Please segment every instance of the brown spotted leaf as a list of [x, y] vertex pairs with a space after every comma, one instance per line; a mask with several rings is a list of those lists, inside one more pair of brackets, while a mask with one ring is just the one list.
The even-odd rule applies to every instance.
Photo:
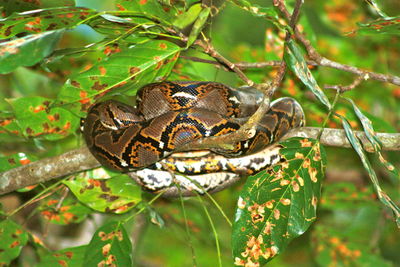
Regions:
[[350, 124], [345, 117], [340, 115], [336, 115], [341, 118], [343, 127], [345, 131], [346, 136], [353, 148], [358, 155], [365, 169], [368, 173], [375, 190], [378, 197], [381, 202], [392, 210], [397, 225], [400, 229], [400, 208], [382, 188], [378, 179], [378, 177], [371, 164], [366, 154], [360, 141], [355, 134]]
[[24, 153], [17, 153], [7, 156], [0, 156], [0, 172], [3, 172], [8, 170], [14, 168], [31, 163], [31, 162], [36, 160], [36, 156], [28, 155]]
[[23, 230], [21, 226], [11, 220], [7, 219], [0, 222], [0, 266], [9, 266], [10, 262], [14, 259], [19, 256], [22, 248], [27, 243], [28, 239], [28, 234]]
[[329, 109], [332, 108], [328, 98], [319, 86], [316, 81], [311, 72], [308, 68], [307, 64], [302, 54], [300, 49], [293, 40], [289, 40], [286, 44], [286, 52], [284, 55], [284, 59], [288, 66], [302, 82], [318, 99], [322, 103]]
[[113, 54], [97, 63], [90, 69], [84, 72], [71, 77], [65, 84], [58, 95], [58, 99], [64, 103], [77, 103], [81, 105], [80, 110], [85, 110], [86, 107], [95, 101], [94, 97], [99, 97], [103, 95], [107, 92], [121, 88], [125, 88], [133, 84], [137, 86], [130, 92], [134, 94], [139, 87], [137, 83], [142, 84], [165, 78], [171, 70], [177, 58], [180, 48], [175, 44], [165, 41], [151, 41], [128, 48], [113, 52]]
[[[130, 16], [129, 18], [119, 17], [111, 15], [105, 14], [97, 17], [91, 20], [87, 23], [91, 28], [100, 33], [108, 36], [108, 38], [118, 39], [121, 44], [121, 42], [138, 43], [142, 43], [147, 41], [151, 38], [158, 37], [153, 33], [162, 31], [157, 22], [145, 18], [139, 14], [139, 16]], [[148, 34], [148, 32], [152, 32], [152, 34]]]
[[70, 197], [64, 198], [60, 203], [60, 196], [55, 197], [57, 198], [46, 199], [41, 202], [39, 209], [39, 213], [45, 220], [55, 224], [64, 225], [74, 223], [78, 223], [85, 219], [91, 212], [93, 211], [76, 200], [76, 198]]
[[37, 63], [50, 54], [53, 50], [57, 44], [63, 32], [61, 29], [57, 31], [49, 31], [37, 34], [33, 34], [6, 42], [0, 43], [0, 74], [8, 73], [21, 66], [31, 66]]
[[121, 222], [116, 222], [114, 221], [100, 227], [94, 234], [91, 241], [87, 247], [84, 259], [84, 264], [81, 266], [132, 266], [132, 244], [126, 231]]
[[21, 130], [18, 134], [28, 137], [42, 137], [48, 140], [54, 140], [61, 139], [65, 137], [76, 130], [79, 124], [79, 118], [67, 110], [62, 108], [56, 107], [52, 108], [52, 104], [51, 100], [43, 97], [34, 96], [36, 97], [23, 97], [15, 99], [10, 99], [8, 100], [14, 111], [15, 119]]
[[73, 247], [51, 252], [45, 255], [41, 255], [40, 261], [41, 262], [34, 266], [38, 267], [42, 267], [71, 266], [83, 266], [84, 257], [87, 246], [80, 246], [78, 247]]
[[118, 10], [125, 11], [131, 11], [138, 12], [145, 16], [149, 18], [158, 20], [164, 24], [169, 25], [173, 19], [176, 15], [176, 8], [172, 7], [164, 6], [160, 3], [162, 1], [142, 0], [116, 0], [115, 4]]
[[0, 140], [4, 140], [5, 141], [12, 136], [16, 135], [17, 136], [22, 136], [21, 129], [15, 119], [11, 114], [7, 112], [7, 114], [1, 114], [0, 112]]
[[3, 12], [4, 12], [6, 16], [10, 15], [14, 12], [19, 12], [31, 10], [49, 8], [56, 7], [60, 7], [75, 6], [75, 0], [42, 0], [38, 1], [38, 0], [34, 1], [24, 0], [12, 0], [14, 1], [6, 0], [0, 0], [0, 4], [3, 8]]
[[73, 180], [65, 181], [65, 183], [79, 200], [91, 208], [95, 210], [103, 212], [122, 213], [126, 212], [132, 208], [141, 201], [141, 191], [138, 185], [130, 178], [126, 175], [121, 174], [108, 179], [94, 179], [94, 177], [104, 176], [96, 172], [103, 169], [98, 169], [98, 170], [86, 173], [89, 177], [80, 176]]
[[358, 25], [359, 27], [357, 31], [359, 33], [369, 35], [377, 34], [400, 35], [400, 16], [395, 17], [379, 19], [375, 21], [369, 23], [363, 24], [359, 23]]
[[372, 124], [371, 120], [365, 115], [363, 113], [357, 106], [352, 99], [348, 98], [344, 98], [347, 100], [352, 104], [354, 111], [356, 115], [360, 121], [363, 127], [364, 132], [368, 140], [369, 140], [373, 147], [376, 155], [383, 166], [396, 177], [399, 178], [399, 173], [393, 164], [389, 162], [386, 160], [381, 152], [382, 144], [375, 131]]
[[236, 266], [257, 266], [262, 265], [282, 252], [293, 239], [304, 233], [316, 218], [317, 204], [320, 198], [321, 182], [324, 177], [324, 171], [326, 163], [326, 155], [318, 141], [309, 139], [293, 138], [280, 143], [283, 147], [280, 152], [286, 160], [273, 167], [270, 171], [263, 171], [253, 176], [249, 177], [239, 197], [233, 229], [232, 240], [233, 253]]
[[0, 38], [10, 38], [20, 33], [28, 33], [33, 34], [48, 31], [73, 27], [79, 25], [84, 20], [96, 15], [96, 11], [87, 8], [79, 7], [68, 7], [66, 8], [59, 8], [41, 9], [23, 12], [21, 13], [15, 13], [8, 17], [0, 20]]

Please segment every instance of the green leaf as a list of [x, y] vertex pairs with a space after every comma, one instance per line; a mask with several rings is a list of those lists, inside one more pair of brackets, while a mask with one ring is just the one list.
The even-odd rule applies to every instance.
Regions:
[[79, 122], [79, 118], [73, 115], [72, 113], [65, 109], [56, 107], [52, 108], [52, 104], [51, 100], [43, 97], [35, 96], [33, 97], [23, 97], [15, 99], [9, 99], [8, 101], [14, 110], [16, 121], [22, 131], [21, 134], [27, 137], [43, 137], [48, 140], [56, 140], [64, 138], [72, 132], [73, 132], [78, 128]]
[[145, 16], [150, 18], [154, 18], [160, 20], [163, 24], [170, 25], [176, 15], [176, 14], [172, 13], [176, 10], [173, 8], [163, 8], [159, 1], [139, 0], [115, 0], [115, 4], [118, 9], [122, 11], [132, 11], [139, 12]]
[[132, 251], [132, 245], [126, 230], [120, 222], [111, 222], [105, 225], [104, 225], [98, 229], [87, 247], [84, 259], [84, 264], [81, 266], [132, 266], [132, 259], [131, 255]]
[[359, 28], [356, 31], [359, 33], [368, 35], [377, 34], [399, 35], [400, 35], [400, 16], [396, 17], [395, 17], [384, 19], [379, 19], [369, 23], [364, 24], [358, 23]]
[[8, 266], [12, 260], [19, 256], [23, 247], [24, 247], [28, 240], [28, 234], [24, 231], [22, 227], [11, 220], [7, 219], [0, 222], [0, 266]]
[[391, 172], [394, 176], [399, 177], [399, 174], [397, 170], [394, 165], [387, 161], [383, 156], [381, 152], [382, 144], [378, 137], [377, 136], [375, 131], [372, 125], [372, 123], [361, 111], [354, 102], [354, 101], [348, 98], [344, 98], [347, 100], [351, 103], [356, 114], [362, 125], [367, 138], [371, 143], [374, 148], [375, 152], [378, 156], [379, 160], [387, 170]]
[[400, 229], [400, 209], [390, 197], [384, 192], [380, 186], [379, 181], [376, 174], [369, 161], [365, 153], [361, 143], [356, 136], [354, 132], [346, 118], [340, 115], [336, 115], [341, 118], [343, 127], [345, 131], [347, 138], [352, 146], [359, 156], [363, 165], [365, 169], [368, 173], [379, 199], [382, 203], [388, 207], [393, 211], [397, 225]]
[[190, 47], [196, 40], [198, 36], [204, 27], [210, 14], [211, 8], [207, 7], [205, 8], [203, 8], [199, 14], [193, 26], [187, 41], [187, 47]]
[[273, 167], [270, 171], [263, 171], [248, 178], [239, 197], [233, 229], [233, 253], [236, 265], [243, 266], [255, 266], [264, 264], [283, 251], [292, 240], [305, 232], [316, 218], [317, 204], [320, 198], [321, 181], [324, 177], [324, 173], [326, 162], [326, 155], [318, 141], [309, 139], [293, 138], [280, 143], [283, 147], [280, 152], [286, 160]]
[[316, 257], [315, 259], [320, 266], [336, 266], [351, 267], [355, 266], [372, 267], [378, 266], [381, 267], [389, 267], [393, 266], [390, 262], [386, 261], [383, 257], [370, 249], [366, 246], [365, 242], [355, 242], [347, 235], [339, 229], [331, 229], [333, 228], [325, 225], [318, 225], [314, 231], [312, 240]]
[[387, 14], [383, 12], [375, 1], [376, 0], [365, 0], [377, 13], [377, 14], [383, 18], [389, 18]]
[[63, 31], [59, 30], [60, 31], [50, 31], [37, 34], [29, 35], [21, 38], [15, 39], [11, 41], [0, 43], [0, 74], [8, 73], [12, 71], [16, 68], [20, 66], [31, 66], [37, 63], [50, 54], [54, 49], [62, 35]]
[[194, 5], [190, 7], [190, 9], [177, 17], [173, 24], [177, 27], [181, 29], [182, 29], [188, 26], [194, 22], [195, 22], [198, 17], [200, 12], [202, 11], [201, 4], [194, 4]]
[[286, 45], [286, 53], [284, 53], [284, 58], [288, 66], [296, 75], [303, 83], [307, 88], [311, 90], [316, 97], [329, 109], [331, 108], [331, 104], [325, 94], [320, 88], [312, 74], [308, 68], [307, 64], [299, 48], [293, 40], [289, 40]]
[[365, 116], [357, 106], [352, 99], [348, 98], [344, 98], [352, 104], [355, 113], [362, 124], [365, 133], [368, 139], [371, 143], [376, 151], [380, 151], [382, 146], [382, 144], [378, 137], [377, 137], [372, 125], [371, 121]]
[[94, 102], [94, 96], [100, 97], [109, 91], [114, 90], [122, 86], [129, 85], [138, 80], [143, 83], [148, 83], [150, 79], [136, 79], [139, 74], [143, 75], [147, 74], [153, 79], [163, 79], [171, 70], [177, 58], [180, 48], [175, 44], [164, 41], [154, 41], [140, 44], [124, 49], [120, 52], [115, 53], [101, 61], [96, 63], [92, 68], [84, 72], [71, 77], [64, 85], [57, 98], [64, 103], [80, 103], [81, 107], [77, 110], [84, 110], [89, 104]]
[[131, 16], [128, 18], [119, 17], [111, 15], [106, 14], [97, 17], [89, 21], [88, 24], [91, 27], [96, 31], [105, 35], [107, 35], [107, 38], [113, 38], [116, 40], [112, 42], [119, 41], [119, 43], [124, 42], [139, 43], [144, 42], [149, 40], [152, 35], [146, 35], [147, 31], [157, 32], [161, 32], [161, 31], [156, 22], [152, 21], [141, 16]]
[[0, 4], [4, 9], [6, 15], [10, 15], [14, 12], [19, 12], [37, 9], [41, 9], [54, 7], [58, 7], [75, 6], [75, 0], [44, 0], [36, 1], [14, 0], [12, 1], [8, 0], [0, 0]]
[[70, 7], [66, 8], [58, 8], [40, 9], [19, 13], [15, 13], [8, 17], [0, 20], [0, 38], [10, 38], [20, 33], [28, 33], [32, 34], [55, 30], [58, 29], [71, 28], [80, 24], [85, 20], [98, 13], [95, 11], [87, 8], [79, 7], [81, 8]]
[[44, 267], [67, 266], [83, 266], [85, 251], [86, 253], [87, 246], [85, 245], [86, 246], [81, 246], [68, 248], [52, 252], [41, 257], [40, 263], [35, 266], [37, 267]]
[[16, 154], [5, 156], [0, 157], [0, 172], [3, 172], [13, 168], [28, 164], [31, 162], [36, 160], [36, 157], [22, 153], [16, 153]]
[[64, 199], [60, 204], [59, 198], [47, 199], [41, 203], [41, 206], [39, 207], [40, 215], [46, 220], [52, 223], [61, 225], [65, 225], [73, 223], [78, 223], [85, 219], [92, 211], [92, 210], [85, 206], [84, 206], [74, 198], [69, 197]]
[[0, 139], [4, 140], [5, 138], [10, 136], [12, 135], [16, 135], [20, 136], [22, 135], [22, 131], [15, 119], [15, 118], [9, 116], [5, 116], [7, 117], [0, 118]]
[[232, 0], [232, 2], [241, 8], [249, 12], [255, 16], [262, 17], [266, 17], [270, 19], [278, 20], [278, 16], [277, 16], [276, 12], [272, 6], [270, 7], [263, 7], [256, 4], [254, 4], [246, 0]]
[[[108, 179], [96, 179], [80, 176], [73, 180], [68, 180], [64, 182], [79, 200], [91, 208], [95, 210], [103, 212], [122, 213], [126, 212], [132, 208], [141, 201], [141, 189], [133, 180], [126, 175], [121, 174]], [[92, 171], [92, 176], [97, 176], [99, 175]]]

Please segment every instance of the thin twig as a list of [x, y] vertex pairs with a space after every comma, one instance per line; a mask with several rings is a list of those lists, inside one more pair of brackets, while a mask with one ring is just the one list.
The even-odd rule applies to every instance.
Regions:
[[352, 90], [360, 84], [361, 84], [362, 81], [366, 79], [362, 76], [358, 76], [351, 84], [346, 86], [340, 85], [325, 85], [324, 88], [327, 89], [333, 89], [339, 91], [340, 93], [344, 93], [344, 92]]
[[[355, 67], [335, 62], [325, 58], [321, 56], [321, 61], [318, 63], [312, 60], [307, 60], [307, 65], [312, 66], [318, 66], [332, 68], [355, 74], [359, 77], [362, 77], [362, 80], [366, 80], [370, 79], [385, 82], [391, 83], [396, 85], [400, 85], [400, 77], [392, 75], [388, 75], [360, 69]], [[270, 60], [272, 61], [256, 62], [237, 62], [233, 64], [241, 70], [255, 68], [276, 67], [280, 67], [283, 61], [277, 60]], [[204, 59], [194, 57], [180, 56], [183, 58], [197, 62], [212, 64], [218, 67], [224, 67], [224, 69], [228, 71], [232, 71], [217, 61]]]
[[214, 58], [219, 62], [226, 66], [237, 74], [239, 78], [243, 80], [247, 85], [251, 87], [255, 85], [254, 81], [253, 81], [246, 76], [240, 68], [239, 68], [233, 63], [224, 57], [219, 53], [218, 53], [212, 45], [208, 40], [209, 39], [205, 39], [203, 40], [198, 40], [194, 43], [202, 48], [203, 48], [204, 52]]
[[[286, 73], [286, 62], [282, 60], [282, 61], [276, 76], [272, 82], [271, 90], [267, 93], [268, 97], [271, 97], [280, 86]], [[300, 9], [303, 3], [303, 0], [297, 0], [295, 4], [295, 8], [294, 8], [292, 16], [290, 16], [289, 23], [290, 28], [294, 30], [300, 14]], [[281, 1], [283, 0], [273, 0], [273, 4], [278, 7], [285, 4]], [[290, 31], [286, 32], [285, 40], [285, 44], [291, 39], [291, 35], [292, 35]], [[283, 50], [286, 51], [286, 45]]]

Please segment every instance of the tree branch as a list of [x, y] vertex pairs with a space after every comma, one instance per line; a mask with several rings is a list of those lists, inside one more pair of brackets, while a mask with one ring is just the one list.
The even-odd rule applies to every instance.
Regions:
[[198, 40], [194, 43], [202, 48], [203, 48], [204, 52], [210, 56], [216, 59], [220, 64], [224, 65], [237, 74], [239, 78], [243, 80], [247, 85], [251, 87], [255, 86], [255, 83], [246, 76], [240, 68], [239, 68], [233, 63], [227, 59], [217, 52], [210, 42], [206, 39], [204, 41], [202, 40]]
[[[55, 179], [60, 177], [95, 168], [101, 166], [90, 153], [86, 146], [81, 148], [67, 152], [58, 156], [44, 159], [0, 173], [0, 195], [31, 185]], [[344, 130], [340, 129], [325, 128], [320, 140], [321, 144], [326, 146], [343, 147], [349, 147], [351, 146], [346, 137]], [[400, 133], [378, 133], [377, 135], [382, 142], [384, 150], [400, 151]], [[320, 128], [312, 127], [304, 127], [290, 131], [283, 139], [297, 136], [307, 138], [317, 138]], [[369, 152], [373, 152], [373, 148], [363, 132], [357, 130], [356, 134], [364, 145], [364, 149]], [[190, 150], [199, 149], [205, 149], [201, 147], [191, 147]]]
[[[355, 74], [359, 76], [364, 77], [364, 79], [372, 78], [372, 79], [384, 82], [388, 82], [396, 85], [400, 85], [400, 77], [392, 75], [388, 75], [372, 72], [373, 71], [362, 70], [356, 67], [344, 64], [339, 63], [326, 58], [320, 55], [314, 47], [312, 46], [310, 41], [300, 32], [297, 26], [294, 29], [295, 36], [303, 45], [306, 49], [309, 56], [311, 60], [315, 61], [318, 65], [337, 69]], [[278, 8], [287, 20], [290, 21], [291, 17], [284, 4], [282, 1], [276, 1], [279, 2]]]

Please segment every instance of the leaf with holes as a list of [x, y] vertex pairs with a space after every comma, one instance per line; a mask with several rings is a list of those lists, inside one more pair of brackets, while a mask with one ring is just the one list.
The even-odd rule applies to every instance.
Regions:
[[0, 20], [0, 38], [10, 38], [20, 33], [28, 33], [32, 34], [61, 29], [70, 28], [79, 25], [83, 21], [97, 14], [97, 12], [87, 8], [79, 7], [68, 7], [66, 8], [59, 8], [41, 9], [23, 12], [21, 13], [15, 13], [8, 17]]
[[35, 265], [37, 267], [44, 267], [67, 266], [83, 266], [84, 256], [87, 248], [86, 244], [85, 246], [81, 246], [68, 248], [52, 252], [41, 256], [39, 264]]
[[242, 266], [256, 266], [264, 264], [283, 251], [292, 240], [305, 232], [316, 218], [317, 204], [320, 198], [321, 182], [324, 177], [324, 172], [326, 164], [326, 156], [324, 150], [316, 140], [296, 138], [292, 138], [281, 142], [282, 147], [280, 151], [285, 160], [268, 171], [263, 171], [248, 178], [245, 185], [240, 194], [233, 228], [232, 243], [235, 265]]
[[379, 19], [369, 23], [364, 24], [360, 23], [358, 23], [359, 28], [355, 31], [361, 34], [370, 35], [375, 34], [377, 34], [400, 35], [400, 17], [393, 17], [391, 18], [383, 19]]
[[23, 230], [21, 226], [11, 220], [7, 219], [0, 222], [0, 266], [9, 266], [10, 262], [17, 257], [18, 257], [21, 251], [22, 247], [24, 247], [28, 240], [28, 234]]
[[[80, 104], [77, 111], [83, 116], [82, 110], [86, 110], [89, 105], [95, 100], [109, 91], [118, 89], [123, 86], [131, 85], [135, 82], [138, 75], [148, 75], [152, 79], [156, 78], [161, 79], [168, 74], [175, 62], [179, 53], [180, 49], [177, 45], [166, 41], [154, 41], [136, 45], [135, 46], [117, 51], [108, 57], [94, 65], [92, 68], [71, 78], [66, 82], [58, 96], [58, 100], [64, 103]], [[137, 79], [144, 83], [149, 82], [149, 79]]]
[[346, 118], [340, 115], [336, 115], [341, 118], [343, 127], [345, 131], [346, 136], [356, 153], [358, 154], [365, 169], [368, 173], [380, 201], [392, 210], [395, 217], [396, 223], [399, 228], [400, 226], [400, 209], [392, 199], [383, 191], [381, 187], [377, 176], [369, 161], [360, 141], [359, 141], [349, 123]]
[[60, 31], [50, 31], [42, 33], [30, 35], [20, 38], [11, 40], [11, 41], [0, 43], [0, 74], [8, 73], [12, 71], [16, 68], [22, 66], [31, 66], [37, 63], [50, 54], [54, 49], [62, 35], [63, 31], [59, 30]]
[[293, 40], [289, 40], [286, 44], [286, 52], [284, 55], [284, 59], [288, 66], [303, 83], [307, 88], [311, 90], [316, 97], [329, 109], [332, 107], [328, 99], [317, 83], [311, 72], [308, 68], [307, 64], [301, 52], [299, 47], [297, 46]]
[[132, 259], [131, 255], [132, 251], [132, 245], [126, 230], [120, 222], [111, 222], [102, 226], [95, 232], [92, 239], [86, 249], [84, 264], [81, 266], [132, 266]]
[[56, 140], [64, 138], [78, 128], [79, 122], [79, 118], [67, 110], [62, 108], [56, 107], [52, 108], [52, 104], [51, 100], [43, 97], [23, 97], [15, 99], [9, 99], [8, 101], [14, 110], [15, 118], [22, 131], [21, 135], [28, 137], [43, 137], [48, 140]]
[[63, 199], [61, 203], [59, 195], [57, 198], [47, 199], [43, 201], [38, 209], [40, 214], [45, 220], [54, 224], [65, 225], [73, 223], [78, 223], [85, 219], [88, 215], [92, 213], [92, 210], [87, 207], [83, 205], [74, 198], [68, 197]]
[[79, 200], [95, 210], [103, 212], [124, 213], [132, 208], [141, 201], [141, 191], [139, 186], [130, 178], [126, 175], [121, 175], [123, 174], [107, 179], [96, 179], [80, 176], [73, 180], [68, 180], [64, 182]]

